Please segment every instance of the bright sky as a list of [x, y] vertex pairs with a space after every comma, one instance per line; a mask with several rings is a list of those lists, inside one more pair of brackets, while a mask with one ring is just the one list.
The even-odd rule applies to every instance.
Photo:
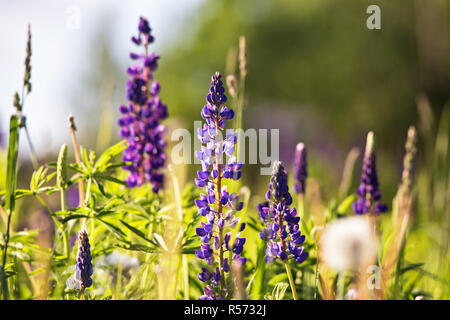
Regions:
[[[157, 40], [154, 46], [156, 52], [161, 53], [165, 47], [182, 35], [182, 24], [189, 15], [200, 6], [203, 0], [156, 0], [142, 1], [80, 0], [66, 0], [14, 1], [0, 0], [0, 130], [6, 140], [10, 114], [15, 111], [12, 105], [14, 91], [21, 91], [23, 78], [26, 40], [28, 22], [32, 27], [32, 92], [26, 101], [24, 110], [33, 142], [37, 150], [58, 149], [64, 138], [63, 132], [67, 129], [66, 122], [70, 100], [74, 96], [70, 91], [89, 71], [83, 61], [89, 53], [88, 46], [92, 45], [92, 40], [97, 34], [98, 27], [106, 27], [112, 35], [113, 56], [117, 61], [129, 63], [128, 54], [131, 48], [130, 37], [136, 33], [139, 16], [147, 17]], [[102, 17], [107, 15], [113, 17], [111, 25], [105, 26], [98, 25], [103, 21]], [[25, 139], [21, 137], [21, 144], [26, 148]], [[76, 26], [79, 21], [79, 28], [70, 28]]]

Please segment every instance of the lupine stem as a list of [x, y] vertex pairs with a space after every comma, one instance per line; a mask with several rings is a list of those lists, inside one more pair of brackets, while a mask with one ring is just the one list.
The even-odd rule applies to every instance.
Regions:
[[[69, 260], [70, 258], [70, 248], [68, 236], [67, 231], [63, 229], [65, 228], [59, 223], [58, 222], [59, 226], [58, 226], [62, 232], [63, 236], [63, 241], [65, 252], [65, 259]], [[61, 211], [65, 212], [66, 210], [66, 205], [65, 190], [63, 189], [60, 190], [61, 200]]]
[[[298, 298], [297, 293], [295, 288], [295, 284], [293, 280], [292, 274], [287, 261], [286, 259], [284, 262], [289, 281], [293, 297], [294, 300], [298, 300]], [[282, 228], [280, 227], [279, 231], [280, 237], [281, 246], [282, 248], [280, 249], [284, 251], [282, 252], [286, 252], [286, 246], [283, 238], [281, 234], [282, 234]], [[283, 226], [282, 216], [280, 212], [278, 219], [279, 226]]]
[[[220, 283], [220, 295], [224, 298], [224, 281], [223, 258], [223, 228], [218, 225], [219, 247], [218, 251], [219, 257]], [[217, 188], [218, 210], [217, 215], [220, 220], [222, 214], [221, 191], [221, 177], [220, 156], [216, 154], [216, 170], [218, 171], [218, 175], [216, 179]], [[216, 129], [216, 138], [219, 133], [219, 124], [217, 120], [215, 121]]]
[[298, 300], [297, 291], [296, 293], [295, 285], [290, 268], [287, 261], [284, 261], [285, 266], [287, 274], [291, 289], [293, 297], [294, 300]]
[[314, 296], [314, 300], [317, 300], [318, 285], [319, 279], [319, 253], [317, 253], [316, 271], [315, 276]]

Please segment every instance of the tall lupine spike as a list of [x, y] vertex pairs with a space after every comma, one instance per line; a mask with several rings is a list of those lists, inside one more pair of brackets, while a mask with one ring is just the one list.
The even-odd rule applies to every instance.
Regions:
[[293, 187], [293, 191], [298, 194], [305, 194], [306, 190], [307, 168], [307, 151], [305, 145], [302, 143], [297, 143], [294, 164], [294, 178], [297, 180]]
[[[241, 219], [235, 216], [235, 212], [242, 210], [243, 204], [236, 193], [228, 193], [227, 186], [223, 186], [224, 179], [238, 180], [241, 176], [242, 163], [237, 161], [234, 155], [237, 136], [231, 128], [226, 131], [226, 137], [222, 139], [222, 132], [225, 128], [226, 121], [231, 120], [234, 116], [234, 111], [223, 105], [227, 100], [220, 73], [216, 72], [212, 77], [210, 89], [206, 97], [207, 104], [202, 108], [201, 117], [206, 120], [203, 129], [199, 129], [198, 135], [203, 145], [201, 151], [196, 151], [195, 155], [202, 162], [202, 170], [197, 171], [198, 177], [195, 182], [198, 187], [205, 188], [205, 193], [200, 194], [200, 199], [196, 199], [195, 203], [201, 216], [206, 217], [206, 222], [201, 222], [201, 227], [197, 228], [196, 232], [203, 242], [200, 249], [195, 252], [197, 257], [206, 261], [210, 269], [203, 267], [202, 272], [198, 274], [198, 278], [207, 284], [204, 290], [204, 295], [199, 298], [208, 300], [223, 299], [231, 296], [229, 290], [226, 286], [230, 270], [230, 266], [234, 261], [243, 264], [247, 261], [241, 256], [246, 239], [239, 235], [245, 228], [245, 223], [240, 223], [234, 241], [230, 244], [231, 232], [224, 233], [229, 229], [234, 229]], [[226, 164], [221, 164], [224, 152], [227, 157]], [[224, 254], [228, 252], [230, 257], [224, 259]]]
[[87, 288], [91, 286], [93, 282], [91, 277], [93, 273], [92, 258], [90, 250], [90, 246], [87, 232], [85, 230], [81, 230], [78, 234], [78, 241], [79, 245], [78, 249], [77, 262], [74, 268], [75, 274], [68, 279], [66, 283], [67, 287], [79, 291], [83, 291]]
[[377, 175], [375, 154], [374, 147], [374, 136], [373, 132], [369, 132], [367, 136], [366, 147], [364, 156], [362, 173], [360, 186], [357, 188], [356, 193], [359, 198], [352, 205], [354, 212], [358, 214], [372, 213], [377, 214], [382, 213], [387, 211], [387, 206], [381, 202], [381, 193], [379, 189], [378, 177]]
[[247, 74], [247, 50], [246, 39], [244, 36], [240, 36], [239, 41], [239, 66], [241, 78], [245, 78]]
[[284, 261], [292, 257], [296, 262], [300, 264], [307, 259], [308, 254], [301, 245], [305, 240], [305, 236], [301, 234], [299, 223], [301, 218], [296, 216], [297, 212], [295, 208], [289, 208], [292, 203], [292, 198], [289, 192], [287, 174], [280, 161], [275, 161], [272, 174], [266, 195], [266, 202], [259, 204], [257, 207], [260, 217], [266, 225], [260, 235], [261, 239], [266, 240], [268, 247], [266, 250], [266, 262], [273, 262], [278, 258]]
[[128, 145], [123, 154], [123, 160], [132, 163], [123, 167], [130, 172], [126, 181], [129, 187], [140, 186], [147, 182], [151, 183], [156, 194], [164, 184], [164, 176], [161, 172], [165, 164], [166, 156], [164, 151], [166, 144], [164, 140], [165, 128], [160, 122], [168, 116], [167, 107], [158, 96], [160, 89], [159, 81], [153, 80], [153, 73], [156, 69], [159, 57], [154, 53], [148, 54], [148, 46], [154, 39], [150, 33], [151, 29], [147, 20], [141, 16], [138, 28], [138, 36], [132, 36], [132, 42], [144, 48], [144, 53], [131, 53], [130, 58], [137, 61], [137, 64], [128, 68], [127, 72], [130, 77], [127, 83], [127, 93], [128, 105], [120, 105], [119, 110], [122, 115], [118, 122], [121, 128], [120, 133], [121, 137], [127, 139]]
[[416, 130], [414, 126], [410, 126], [408, 130], [406, 143], [405, 144], [405, 155], [403, 161], [402, 182], [401, 186], [405, 192], [410, 193], [412, 188], [413, 176], [413, 164], [415, 156], [417, 149], [416, 144], [417, 134]]

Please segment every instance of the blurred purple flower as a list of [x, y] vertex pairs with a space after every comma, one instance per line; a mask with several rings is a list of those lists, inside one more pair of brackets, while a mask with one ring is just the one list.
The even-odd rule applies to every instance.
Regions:
[[298, 194], [305, 194], [306, 190], [307, 168], [307, 152], [306, 148], [303, 143], [299, 143], [296, 147], [296, 151], [294, 165], [294, 178], [297, 180], [293, 187], [293, 191]]
[[387, 208], [386, 204], [381, 203], [381, 193], [379, 189], [379, 184], [378, 180], [374, 147], [374, 141], [373, 132], [369, 132], [367, 139], [360, 185], [355, 192], [359, 196], [357, 201], [353, 202], [352, 207], [356, 214], [374, 213], [377, 214], [386, 212]]

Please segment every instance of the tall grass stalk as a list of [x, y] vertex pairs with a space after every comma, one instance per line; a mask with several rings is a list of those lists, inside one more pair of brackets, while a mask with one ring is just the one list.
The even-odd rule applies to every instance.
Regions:
[[[71, 133], [74, 150], [76, 162], [80, 167], [81, 165], [81, 159], [80, 150], [77, 139], [76, 134], [76, 130], [75, 120], [73, 116], [74, 115], [69, 115], [68, 120]], [[83, 206], [85, 201], [84, 186], [84, 180], [80, 179], [78, 183], [79, 199], [79, 207]], [[82, 222], [82, 226], [86, 225], [85, 224], [85, 220], [87, 219], [83, 219]]]
[[[176, 240], [177, 246], [183, 235], [184, 231], [184, 227], [183, 223], [184, 221], [184, 217], [182, 205], [182, 200], [180, 188], [178, 179], [174, 169], [172, 165], [168, 165], [168, 170], [172, 180], [174, 195], [176, 202], [176, 207], [178, 215], [179, 231]], [[182, 274], [184, 290], [184, 299], [189, 301], [189, 267], [187, 258], [187, 254], [182, 254]]]
[[6, 184], [5, 205], [7, 216], [6, 231], [4, 237], [4, 244], [1, 269], [0, 270], [0, 280], [2, 285], [3, 299], [8, 301], [9, 297], [9, 292], [8, 283], [7, 283], [5, 266], [6, 266], [9, 241], [11, 229], [11, 220], [15, 210], [15, 197], [17, 178], [17, 168], [19, 136], [19, 127], [20, 125], [18, 116], [12, 114], [10, 121], [10, 129], [8, 149], [6, 179]]

